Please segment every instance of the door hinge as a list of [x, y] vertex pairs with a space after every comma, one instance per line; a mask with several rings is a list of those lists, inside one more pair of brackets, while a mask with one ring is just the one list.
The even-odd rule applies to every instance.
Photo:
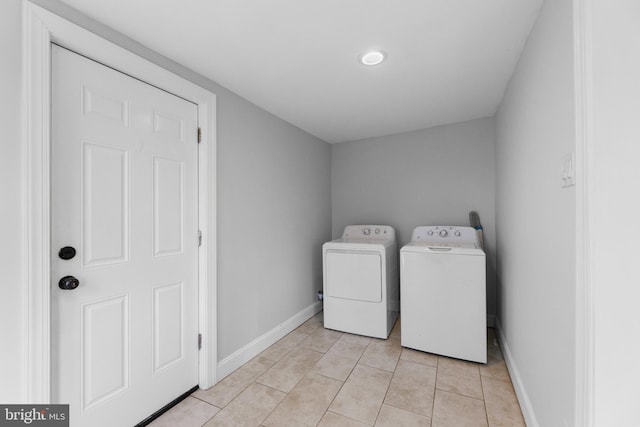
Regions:
[[202, 128], [198, 128], [197, 131], [197, 143], [201, 143], [202, 134], [201, 129]]
[[202, 244], [202, 231], [200, 230], [198, 230], [198, 246], [200, 247]]
[[202, 346], [202, 334], [199, 333], [198, 336], [198, 350], [201, 350]]

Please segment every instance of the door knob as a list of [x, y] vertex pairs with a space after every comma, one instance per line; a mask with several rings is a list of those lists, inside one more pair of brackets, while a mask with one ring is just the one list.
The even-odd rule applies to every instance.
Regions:
[[61, 278], [58, 284], [59, 288], [65, 290], [71, 290], [76, 289], [79, 285], [79, 280], [76, 278], [72, 276], [66, 276], [62, 278]]

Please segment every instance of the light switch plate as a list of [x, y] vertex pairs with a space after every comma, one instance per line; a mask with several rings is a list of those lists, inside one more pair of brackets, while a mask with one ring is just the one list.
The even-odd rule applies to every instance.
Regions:
[[561, 163], [561, 185], [563, 188], [575, 185], [575, 155], [573, 151], [563, 157]]

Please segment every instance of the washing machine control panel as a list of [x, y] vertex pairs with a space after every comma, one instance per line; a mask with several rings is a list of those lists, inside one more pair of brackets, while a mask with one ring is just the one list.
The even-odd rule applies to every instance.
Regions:
[[395, 240], [395, 231], [392, 227], [384, 225], [352, 225], [346, 227], [343, 234], [342, 238], [354, 238], [377, 239]]
[[449, 243], [472, 243], [478, 240], [477, 232], [473, 227], [451, 226], [421, 226], [414, 229], [412, 236], [412, 242], [429, 242], [446, 244]]

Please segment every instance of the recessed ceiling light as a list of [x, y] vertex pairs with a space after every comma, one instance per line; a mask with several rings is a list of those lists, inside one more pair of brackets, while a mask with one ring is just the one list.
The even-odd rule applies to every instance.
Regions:
[[386, 57], [385, 53], [381, 51], [370, 51], [363, 54], [359, 57], [360, 62], [364, 65], [371, 66], [377, 65], [384, 61]]

